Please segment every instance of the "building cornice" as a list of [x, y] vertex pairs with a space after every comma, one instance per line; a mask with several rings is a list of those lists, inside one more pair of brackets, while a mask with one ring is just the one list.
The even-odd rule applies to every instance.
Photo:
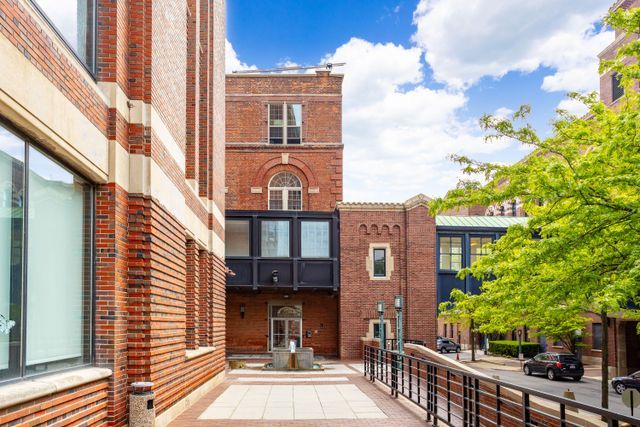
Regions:
[[423, 194], [419, 194], [402, 203], [376, 202], [339, 202], [337, 205], [337, 209], [341, 211], [403, 211], [412, 209], [420, 206], [427, 207], [431, 199], [427, 196]]

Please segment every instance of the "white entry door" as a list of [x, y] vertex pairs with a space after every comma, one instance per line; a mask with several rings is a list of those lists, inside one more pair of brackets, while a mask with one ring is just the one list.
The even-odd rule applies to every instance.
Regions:
[[274, 305], [270, 306], [270, 317], [269, 350], [276, 348], [288, 348], [290, 340], [295, 340], [297, 347], [302, 347], [302, 317], [301, 312], [303, 308], [299, 305]]

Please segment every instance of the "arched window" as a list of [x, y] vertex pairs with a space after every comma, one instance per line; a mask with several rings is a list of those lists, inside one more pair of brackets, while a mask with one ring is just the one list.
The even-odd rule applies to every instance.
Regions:
[[282, 172], [273, 176], [269, 184], [269, 210], [302, 210], [302, 185], [300, 180], [294, 175], [288, 172]]

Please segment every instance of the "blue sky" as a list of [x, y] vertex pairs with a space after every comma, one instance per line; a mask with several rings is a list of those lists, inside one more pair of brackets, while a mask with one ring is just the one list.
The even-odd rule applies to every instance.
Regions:
[[343, 140], [345, 147], [345, 201], [402, 201], [420, 192], [432, 196], [443, 195], [461, 176], [458, 167], [446, 159], [450, 153], [465, 154], [475, 158], [509, 163], [519, 160], [530, 149], [507, 141], [487, 145], [476, 122], [483, 113], [506, 115], [525, 102], [533, 107], [531, 123], [545, 136], [558, 106], [580, 114], [582, 107], [564, 99], [568, 91], [587, 92], [598, 88], [597, 53], [614, 38], [600, 23], [610, 4], [607, 0], [536, 0], [411, 0], [340, 0], [227, 0], [227, 70], [250, 67], [267, 68], [293, 64], [312, 65], [324, 61], [345, 62]]

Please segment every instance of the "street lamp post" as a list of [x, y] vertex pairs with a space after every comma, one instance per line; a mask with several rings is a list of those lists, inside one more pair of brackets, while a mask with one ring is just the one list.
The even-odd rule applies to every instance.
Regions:
[[518, 357], [521, 362], [524, 359], [522, 351], [522, 330], [520, 329], [517, 330], [518, 340]]
[[377, 304], [377, 309], [379, 317], [379, 333], [380, 345], [380, 349], [384, 350], [386, 346], [385, 338], [385, 334], [384, 313], [384, 301], [378, 301]]
[[396, 331], [397, 349], [398, 353], [403, 354], [403, 333], [402, 335], [403, 328], [402, 319], [403, 299], [402, 295], [396, 295], [394, 301], [394, 305], [396, 312]]

